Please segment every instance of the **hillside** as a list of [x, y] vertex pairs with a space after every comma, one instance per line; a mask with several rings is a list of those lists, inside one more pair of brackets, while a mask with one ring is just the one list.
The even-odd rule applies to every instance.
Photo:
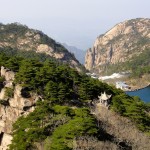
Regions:
[[77, 59], [78, 59], [81, 64], [84, 64], [85, 57], [86, 51], [79, 49], [74, 46], [70, 46], [64, 43], [62, 45], [70, 52], [74, 54]]
[[104, 34], [99, 36], [96, 40], [93, 46], [93, 47], [88, 50], [87, 51], [85, 59], [85, 66], [88, 70], [96, 72], [99, 74], [111, 74], [115, 72], [130, 71], [134, 77], [140, 77], [145, 74], [149, 74], [150, 72], [150, 67], [149, 69], [150, 63], [149, 57], [150, 49], [150, 19], [146, 18], [139, 18], [137, 19], [128, 20], [115, 25], [114, 27]]
[[[122, 91], [108, 85], [90, 77], [71, 68], [66, 65], [55, 62], [51, 60], [47, 60], [43, 62], [32, 59], [14, 56], [10, 57], [3, 53], [0, 53], [0, 60], [1, 71], [0, 84], [0, 148], [6, 150], [8, 146], [10, 150], [23, 150], [27, 149], [34, 150], [77, 150], [90, 149], [97, 150], [101, 149], [136, 150], [149, 150], [150, 136], [150, 106], [146, 104], [136, 97], [131, 97], [127, 95]], [[100, 104], [99, 96], [103, 93], [107, 93], [106, 97], [110, 95], [109, 103], [106, 105]], [[129, 131], [133, 131], [132, 137], [128, 135]]]
[[30, 30], [27, 26], [19, 24], [20, 23], [14, 23], [10, 24], [6, 24], [8, 25], [0, 24], [0, 50], [3, 51], [12, 51], [12, 53], [17, 52], [15, 51], [23, 52], [30, 51], [32, 56], [33, 52], [41, 54], [45, 54], [50, 57], [54, 59], [56, 59], [61, 62], [71, 64], [69, 65], [80, 71], [81, 71], [81, 68], [83, 68], [76, 58], [70, 53], [68, 52], [66, 48], [58, 43], [54, 40], [49, 37], [42, 32], [37, 30], [31, 29]]

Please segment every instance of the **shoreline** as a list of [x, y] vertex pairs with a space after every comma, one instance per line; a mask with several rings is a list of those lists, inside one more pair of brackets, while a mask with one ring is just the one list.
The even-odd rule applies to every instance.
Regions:
[[149, 84], [145, 86], [140, 88], [130, 89], [128, 90], [124, 90], [124, 92], [132, 92], [144, 89], [150, 86], [150, 82]]

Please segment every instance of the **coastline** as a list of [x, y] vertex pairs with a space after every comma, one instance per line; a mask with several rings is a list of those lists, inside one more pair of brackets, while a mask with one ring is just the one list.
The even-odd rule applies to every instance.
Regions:
[[135, 91], [126, 91], [125, 93], [130, 96], [138, 96], [142, 101], [146, 103], [150, 103], [150, 85], [146, 87], [144, 87]]
[[124, 92], [132, 92], [137, 91], [143, 89], [144, 89], [150, 86], [150, 82], [149, 84], [143, 87], [135, 88], [127, 89], [129, 90], [124, 90]]

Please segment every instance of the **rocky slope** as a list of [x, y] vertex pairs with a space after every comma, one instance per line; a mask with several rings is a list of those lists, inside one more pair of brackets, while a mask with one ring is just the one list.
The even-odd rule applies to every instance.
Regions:
[[38, 96], [32, 93], [31, 93], [30, 97], [28, 94], [28, 98], [24, 93], [25, 93], [23, 88], [19, 85], [15, 85], [15, 87], [13, 84], [15, 73], [6, 68], [5, 69], [2, 65], [1, 70], [1, 77], [4, 78], [4, 82], [1, 82], [0, 99], [0, 149], [2, 150], [6, 150], [8, 145], [11, 143], [12, 138], [11, 133], [12, 135], [12, 126], [13, 124], [20, 116], [25, 115], [33, 111], [35, 106], [34, 106], [36, 102], [39, 98]]
[[88, 50], [87, 51], [85, 58], [85, 65], [86, 69], [99, 73], [103, 71], [106, 71], [108, 65], [112, 65], [113, 64], [118, 65], [118, 64], [123, 62], [127, 62], [140, 55], [145, 49], [149, 49], [150, 47], [150, 19], [149, 19], [137, 18], [139, 19], [134, 19], [122, 22], [118, 24], [104, 34], [99, 36], [96, 40], [93, 46], [93, 47]]
[[111, 140], [118, 146], [118, 149], [133, 150], [148, 150], [150, 146], [150, 138], [138, 130], [137, 129], [133, 123], [128, 119], [124, 117], [122, 117], [116, 113], [110, 110], [109, 110], [102, 106], [98, 104], [97, 105], [94, 112], [94, 113], [99, 121], [100, 119], [100, 125], [103, 130], [109, 135]]
[[0, 24], [0, 49], [7, 50], [11, 50], [30, 51], [34, 51], [37, 53], [44, 53], [51, 57], [66, 63], [66, 62], [70, 64], [70, 65], [80, 71], [81, 65], [78, 61], [72, 54], [68, 52], [66, 48], [58, 43], [40, 31], [36, 30], [30, 29], [26, 26], [18, 23], [13, 23], [11, 24], [6, 24], [8, 25]]

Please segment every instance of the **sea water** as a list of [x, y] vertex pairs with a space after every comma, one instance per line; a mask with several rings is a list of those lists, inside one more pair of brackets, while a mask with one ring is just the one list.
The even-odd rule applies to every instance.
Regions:
[[126, 92], [128, 95], [133, 96], [139, 96], [141, 100], [143, 100], [145, 102], [150, 102], [150, 86], [147, 87], [136, 91], [130, 91]]

